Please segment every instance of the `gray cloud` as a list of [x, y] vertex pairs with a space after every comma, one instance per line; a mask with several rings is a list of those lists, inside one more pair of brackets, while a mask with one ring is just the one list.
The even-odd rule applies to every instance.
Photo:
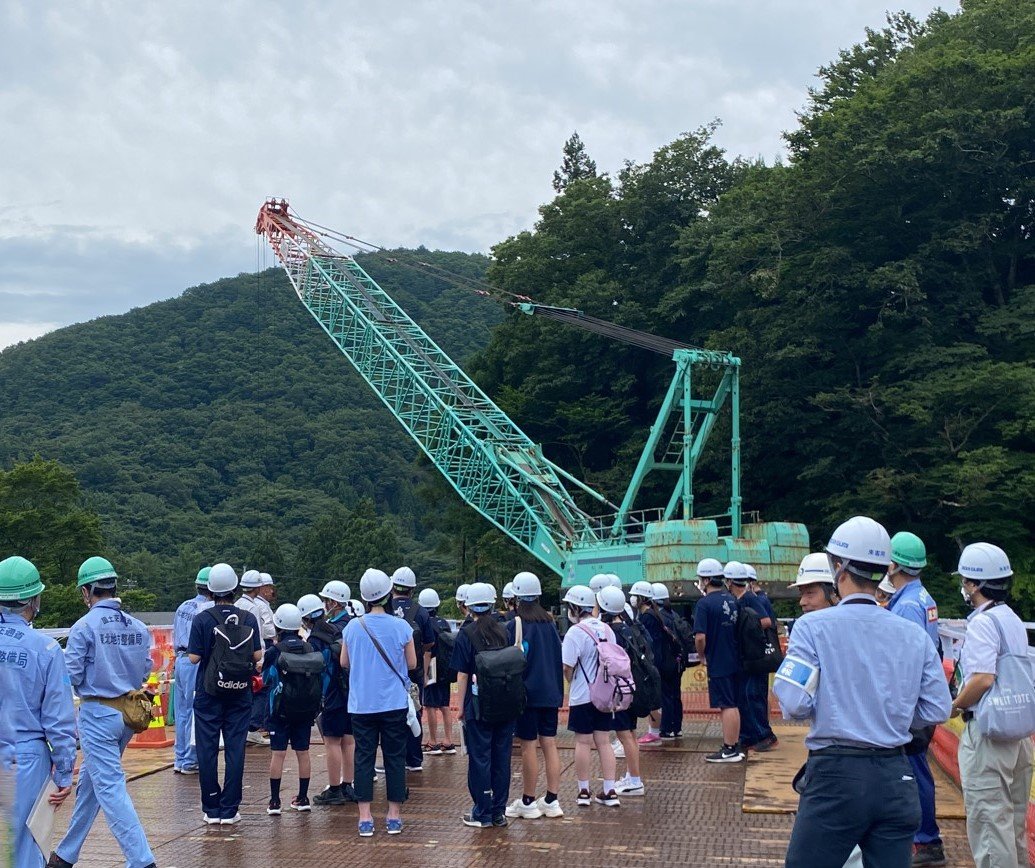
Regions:
[[[550, 181], [564, 139], [577, 127], [602, 171], [616, 171], [625, 159], [640, 161], [684, 131], [722, 117], [718, 141], [732, 153], [772, 159], [782, 152], [781, 131], [791, 127], [817, 67], [884, 21], [882, 0], [595, 0], [495, 4], [477, 0], [426, 0], [404, 4], [247, 1], [151, 5], [111, 0], [56, 5], [0, 0], [0, 115], [5, 121], [5, 158], [0, 167], [0, 336], [27, 333], [11, 324], [71, 322], [173, 295], [186, 285], [254, 268], [253, 215], [267, 194], [286, 195], [306, 217], [385, 244], [480, 250], [534, 222], [537, 206], [551, 197]], [[923, 17], [936, 5], [932, 0], [900, 0], [899, 5]]]

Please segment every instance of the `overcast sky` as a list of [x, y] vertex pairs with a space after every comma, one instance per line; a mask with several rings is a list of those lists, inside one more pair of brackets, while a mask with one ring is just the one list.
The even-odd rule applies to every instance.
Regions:
[[616, 171], [624, 160], [646, 161], [657, 148], [716, 117], [724, 122], [716, 139], [730, 154], [775, 159], [819, 66], [884, 22], [885, 9], [906, 9], [922, 17], [939, 4], [930, 0], [523, 0], [411, 0], [405, 3], [306, 2], [153, 2], [0, 0], [0, 348], [64, 325], [174, 296], [188, 286], [272, 264], [251, 233], [255, 215], [266, 195], [286, 196], [302, 216], [382, 244], [480, 251], [535, 222], [537, 207], [553, 195], [550, 183], [564, 140], [577, 128], [601, 171]]

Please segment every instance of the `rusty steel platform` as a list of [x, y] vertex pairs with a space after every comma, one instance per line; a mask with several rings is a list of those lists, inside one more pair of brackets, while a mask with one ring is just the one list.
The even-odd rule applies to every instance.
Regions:
[[[411, 796], [404, 808], [404, 833], [390, 838], [383, 831], [383, 784], [376, 785], [374, 811], [379, 830], [373, 839], [358, 838], [356, 805], [316, 809], [307, 815], [285, 810], [281, 817], [267, 817], [269, 750], [258, 746], [248, 747], [242, 823], [232, 827], [209, 827], [202, 823], [197, 777], [178, 776], [166, 767], [132, 780], [128, 785], [160, 868], [265, 868], [278, 865], [338, 866], [359, 858], [365, 864], [395, 868], [460, 868], [483, 865], [534, 868], [572, 863], [594, 868], [641, 868], [722, 865], [781, 866], [794, 817], [786, 813], [744, 813], [743, 808], [746, 764], [716, 765], [705, 763], [702, 755], [718, 745], [718, 727], [715, 721], [687, 721], [684, 739], [641, 752], [646, 797], [625, 799], [620, 808], [576, 808], [571, 738], [562, 737], [563, 784], [561, 798], [566, 814], [563, 819], [513, 820], [507, 829], [478, 830], [462, 826], [460, 816], [470, 805], [466, 787], [467, 757], [425, 757], [425, 772], [408, 774]], [[100, 815], [77, 868], [110, 868], [124, 864], [119, 850]], [[972, 865], [961, 820], [941, 822], [950, 865]], [[326, 784], [322, 745], [314, 739], [312, 796]], [[289, 752], [282, 793], [285, 807], [295, 791], [296, 766]], [[520, 758], [515, 750], [511, 796], [520, 794]], [[58, 835], [70, 814], [70, 803], [59, 812]], [[762, 765], [780, 749], [751, 761]]]

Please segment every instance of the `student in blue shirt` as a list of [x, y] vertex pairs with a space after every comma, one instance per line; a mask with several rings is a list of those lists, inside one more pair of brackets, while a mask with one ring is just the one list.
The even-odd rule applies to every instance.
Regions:
[[[768, 673], [753, 674], [741, 671], [738, 681], [738, 705], [741, 719], [740, 744], [742, 748], [765, 752], [777, 746], [778, 741], [769, 723], [769, 712]], [[724, 567], [724, 577], [728, 580], [730, 593], [736, 598], [739, 612], [749, 608], [757, 614], [763, 630], [771, 629], [774, 623], [767, 613], [764, 604], [749, 588], [750, 577], [745, 565], [736, 561], [731, 561]]]
[[[561, 772], [560, 758], [556, 742], [559, 709], [563, 702], [563, 678], [562, 645], [553, 616], [540, 605], [541, 583], [537, 576], [529, 572], [520, 572], [510, 584], [517, 601], [516, 617], [508, 626], [508, 640], [516, 640], [516, 623], [520, 622], [526, 659], [524, 679], [526, 691], [526, 709], [516, 722], [515, 734], [521, 742], [523, 795], [508, 805], [505, 811], [506, 817], [527, 819], [563, 817], [563, 810], [558, 800]], [[543, 753], [545, 772], [546, 795], [537, 800], [535, 795], [539, 770], [538, 765], [537, 742]]]
[[739, 654], [736, 635], [737, 603], [725, 586], [722, 563], [713, 558], [705, 558], [697, 566], [698, 586], [704, 596], [695, 606], [693, 627], [697, 652], [707, 663], [709, 700], [711, 707], [719, 709], [723, 740], [720, 750], [705, 757], [707, 762], [741, 762], [745, 757], [738, 744], [741, 723], [737, 699], [737, 679], [740, 671]]
[[12, 760], [16, 763], [13, 805], [0, 821], [11, 820], [14, 863], [19, 868], [43, 868], [44, 859], [25, 823], [38, 795], [49, 779], [59, 788], [49, 799], [56, 810], [70, 794], [76, 752], [74, 711], [65, 662], [59, 643], [29, 626], [39, 612], [44, 587], [37, 568], [26, 559], [16, 556], [0, 561], [0, 697], [0, 769], [9, 767]]
[[473, 804], [472, 809], [461, 817], [465, 825], [477, 828], [507, 827], [506, 809], [511, 777], [511, 759], [515, 724], [513, 720], [500, 723], [488, 723], [479, 719], [475, 709], [477, 682], [473, 680], [476, 653], [481, 650], [506, 647], [510, 640], [507, 631], [495, 618], [496, 590], [488, 583], [474, 583], [467, 593], [467, 607], [474, 620], [459, 631], [452, 657], [452, 667], [457, 673], [458, 694], [461, 698], [460, 719], [463, 723], [468, 754], [468, 785]]
[[173, 646], [176, 657], [174, 667], [175, 721], [174, 773], [185, 774], [198, 774], [196, 747], [190, 743], [193, 726], [193, 706], [197, 672], [197, 665], [188, 658], [187, 649], [192, 622], [198, 611], [211, 605], [211, 596], [207, 586], [209, 567], [204, 567], [198, 572], [195, 583], [196, 595], [180, 604], [175, 613], [173, 628]]
[[360, 593], [368, 608], [368, 613], [350, 620], [343, 633], [343, 643], [340, 665], [349, 672], [348, 708], [351, 715], [356, 748], [355, 787], [359, 811], [359, 836], [368, 838], [375, 833], [371, 809], [375, 756], [379, 743], [384, 763], [387, 801], [386, 830], [389, 835], [402, 833], [401, 805], [406, 801], [405, 757], [408, 739], [412, 734], [407, 724], [409, 680], [406, 673], [418, 666], [412, 629], [406, 621], [388, 613], [392, 592], [392, 581], [382, 570], [368, 569], [360, 580]]
[[93, 556], [79, 568], [77, 586], [89, 611], [72, 626], [67, 640], [65, 655], [70, 681], [80, 699], [79, 716], [79, 736], [84, 758], [78, 781], [76, 801], [66, 834], [50, 859], [50, 865], [65, 868], [75, 864], [99, 810], [103, 810], [107, 824], [122, 851], [128, 868], [154, 867], [154, 858], [127, 789], [120, 758], [134, 732], [124, 723], [123, 713], [111, 703], [142, 687], [152, 669], [150, 633], [142, 623], [123, 612], [117, 597], [117, 574], [108, 560]]
[[[440, 647], [442, 633], [451, 633], [448, 621], [438, 616], [438, 608], [441, 603], [438, 593], [433, 589], [428, 588], [421, 591], [418, 598], [418, 604], [428, 613], [435, 636], [435, 640], [429, 655], [431, 660], [436, 662], [434, 683], [427, 683], [424, 689], [423, 705], [426, 712], [429, 735], [429, 742], [423, 745], [423, 754], [431, 756], [456, 755], [456, 747], [452, 740], [453, 723], [450, 709], [451, 685], [455, 677], [448, 666], [438, 665], [442, 654], [446, 653], [445, 646]], [[440, 722], [442, 727], [443, 742], [439, 742], [437, 734]]]
[[271, 795], [267, 810], [267, 815], [279, 815], [281, 811], [280, 791], [286, 752], [289, 745], [295, 753], [298, 768], [299, 782], [298, 794], [291, 800], [291, 806], [295, 811], [310, 812], [311, 806], [308, 797], [308, 789], [311, 777], [311, 760], [309, 752], [312, 727], [315, 721], [315, 708], [312, 716], [288, 719], [283, 713], [278, 713], [277, 699], [282, 679], [278, 664], [284, 655], [306, 653], [313, 647], [301, 639], [302, 615], [298, 607], [291, 604], [281, 604], [274, 614], [274, 624], [277, 630], [275, 642], [265, 649], [262, 671], [263, 684], [269, 688], [269, 728], [271, 757], [269, 774]]

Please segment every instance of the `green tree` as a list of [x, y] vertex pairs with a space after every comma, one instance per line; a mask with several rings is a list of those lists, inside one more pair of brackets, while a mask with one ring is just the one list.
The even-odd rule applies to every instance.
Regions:
[[355, 586], [364, 572], [368, 568], [382, 569], [390, 575], [402, 563], [396, 528], [391, 519], [378, 514], [373, 501], [368, 498], [360, 501], [342, 525], [341, 536], [330, 563], [332, 574]]
[[0, 471], [0, 559], [13, 555], [25, 556], [35, 564], [46, 582], [68, 582], [74, 580], [79, 566], [85, 559], [104, 550], [99, 516], [84, 506], [79, 485], [73, 473], [57, 462], [36, 457], [29, 462], [14, 465], [10, 471]]
[[553, 187], [556, 192], [563, 192], [572, 182], [597, 177], [597, 165], [589, 156], [584, 144], [576, 130], [564, 144], [562, 166], [553, 176]]

